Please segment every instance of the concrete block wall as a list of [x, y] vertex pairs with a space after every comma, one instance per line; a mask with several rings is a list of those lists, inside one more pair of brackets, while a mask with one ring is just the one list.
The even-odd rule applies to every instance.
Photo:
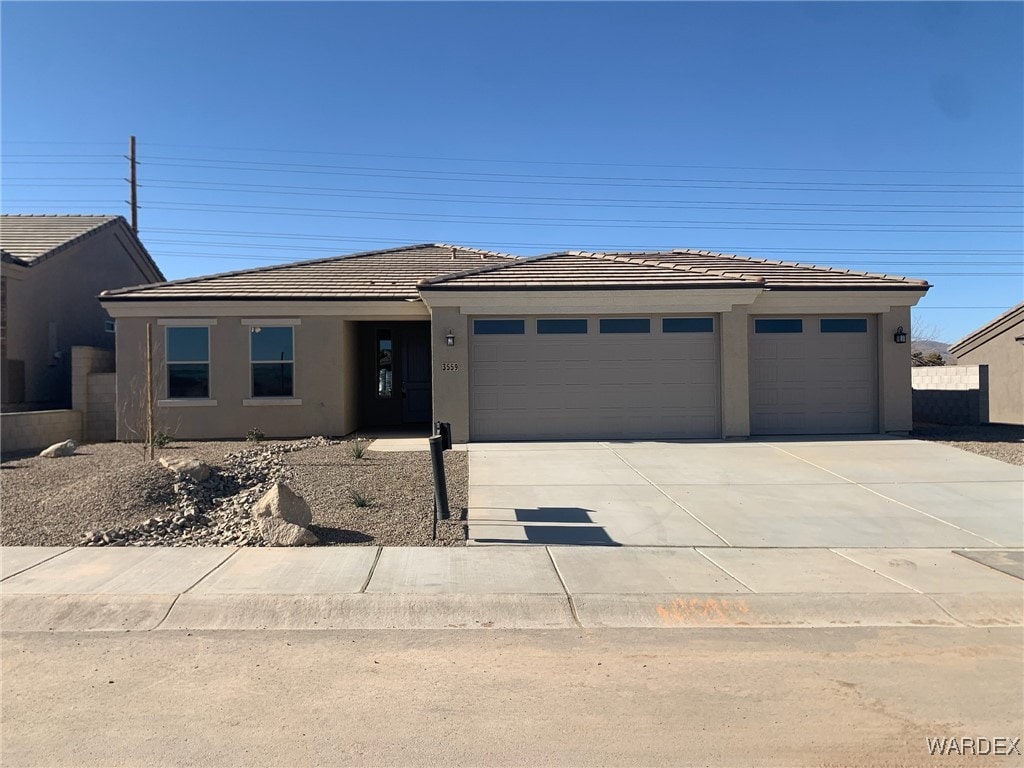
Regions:
[[73, 346], [72, 351], [72, 407], [81, 413], [83, 438], [91, 443], [116, 439], [116, 398], [114, 366], [115, 360], [114, 351], [90, 346]]
[[0, 414], [0, 451], [6, 453], [28, 450], [38, 450], [67, 439], [82, 441], [82, 414], [74, 410], [51, 410], [49, 411], [38, 411], [7, 413]]
[[988, 400], [989, 394], [987, 365], [971, 365], [967, 366], [940, 366], [912, 368], [913, 416], [915, 421], [951, 425], [975, 425], [989, 423]]
[[116, 440], [116, 372], [92, 373], [88, 375], [87, 408], [83, 414], [83, 427], [84, 437], [87, 442], [101, 442]]

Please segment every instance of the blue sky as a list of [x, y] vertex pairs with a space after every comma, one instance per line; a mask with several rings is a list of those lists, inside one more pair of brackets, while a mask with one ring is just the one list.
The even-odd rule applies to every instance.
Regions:
[[415, 242], [442, 241], [531, 254], [564, 248], [693, 247], [928, 278], [935, 286], [915, 313], [915, 322], [950, 342], [1024, 298], [1022, 223], [1024, 208], [1024, 5], [1017, 3], [307, 3], [6, 3], [2, 4], [2, 205], [4, 212], [127, 212], [124, 155], [129, 133], [139, 137], [140, 235], [168, 276], [174, 278]]

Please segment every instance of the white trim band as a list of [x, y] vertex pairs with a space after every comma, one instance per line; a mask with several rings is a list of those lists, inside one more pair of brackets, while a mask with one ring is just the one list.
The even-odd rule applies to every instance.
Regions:
[[156, 321], [158, 326], [193, 327], [204, 327], [215, 326], [219, 323], [217, 319], [175, 318], [160, 318]]
[[242, 401], [242, 406], [302, 406], [302, 398], [249, 398]]
[[301, 319], [295, 318], [241, 318], [241, 325], [252, 326], [297, 326], [301, 325]]
[[214, 399], [190, 399], [183, 398], [179, 399], [167, 399], [157, 400], [156, 405], [159, 407], [201, 407], [218, 406], [218, 401]]

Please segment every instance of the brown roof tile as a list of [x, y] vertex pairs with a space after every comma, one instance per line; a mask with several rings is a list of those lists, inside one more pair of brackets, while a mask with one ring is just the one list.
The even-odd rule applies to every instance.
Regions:
[[5, 254], [25, 264], [30, 264], [76, 242], [100, 228], [116, 222], [120, 217], [112, 215], [47, 215], [25, 214], [2, 214], [0, 218], [0, 247]]
[[402, 300], [418, 298], [417, 283], [425, 279], [466, 269], [484, 262], [505, 261], [514, 258], [504, 254], [444, 244], [421, 244], [240, 271], [115, 290], [102, 295], [104, 301], [201, 299], [328, 300]]

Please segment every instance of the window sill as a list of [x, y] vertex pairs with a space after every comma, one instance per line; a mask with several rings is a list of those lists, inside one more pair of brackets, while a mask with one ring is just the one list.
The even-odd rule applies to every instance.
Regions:
[[303, 401], [299, 398], [251, 398], [242, 400], [242, 406], [301, 406]]
[[218, 406], [218, 401], [214, 399], [189, 399], [183, 398], [181, 399], [169, 399], [157, 400], [156, 405], [159, 407], [193, 407]]

